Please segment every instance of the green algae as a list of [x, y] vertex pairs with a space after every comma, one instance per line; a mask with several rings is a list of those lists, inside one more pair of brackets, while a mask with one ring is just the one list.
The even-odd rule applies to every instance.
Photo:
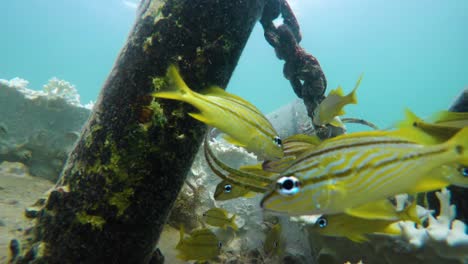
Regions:
[[130, 206], [131, 202], [130, 198], [133, 196], [134, 192], [133, 188], [128, 188], [121, 192], [115, 193], [109, 198], [109, 204], [113, 205], [113, 206], [117, 207], [118, 210], [117, 215], [118, 217], [122, 216], [126, 209]]
[[90, 215], [84, 212], [80, 212], [76, 214], [76, 219], [82, 224], [90, 224], [93, 228], [94, 229], [102, 230], [102, 228], [106, 221], [105, 220], [105, 219], [100, 216], [92, 215]]

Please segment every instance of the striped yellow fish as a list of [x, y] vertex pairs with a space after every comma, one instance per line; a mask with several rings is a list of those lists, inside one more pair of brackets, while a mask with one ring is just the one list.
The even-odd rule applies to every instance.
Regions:
[[167, 89], [153, 93], [153, 97], [177, 100], [188, 103], [198, 109], [201, 113], [189, 113], [190, 116], [208, 125], [215, 127], [227, 135], [226, 138], [229, 142], [245, 148], [250, 151], [254, 152], [258, 156], [265, 159], [277, 160], [283, 157], [282, 143], [281, 139], [271, 124], [261, 112], [252, 104], [239, 97], [229, 93], [218, 87], [209, 87], [202, 93], [197, 93], [191, 90], [183, 80], [175, 66], [171, 65], [168, 69], [166, 78]]
[[397, 212], [395, 207], [386, 198], [384, 200], [366, 204], [366, 209], [371, 210], [380, 211], [380, 215], [384, 216], [377, 219], [366, 219], [353, 216], [344, 213], [340, 214], [321, 216], [315, 223], [312, 228], [312, 230], [326, 236], [345, 237], [355, 242], [363, 242], [368, 240], [366, 234], [376, 233], [390, 235], [401, 235], [401, 230], [396, 222], [403, 220], [410, 220], [420, 224], [422, 223], [417, 213], [417, 204], [414, 202], [409, 206], [400, 212]]
[[262, 200], [261, 205], [266, 210], [293, 215], [301, 215], [350, 213], [353, 209], [370, 202], [383, 199], [401, 193], [407, 193], [411, 194], [439, 189], [452, 184], [468, 188], [468, 177], [464, 176], [461, 170], [456, 173], [452, 173], [454, 164], [468, 165], [468, 128], [464, 128], [452, 138], [444, 143], [432, 145], [422, 145], [397, 136], [399, 131], [386, 133], [379, 131], [362, 132], [344, 135], [325, 141], [316, 148], [298, 157], [290, 167], [282, 173], [276, 181], [275, 190], [268, 192]]
[[192, 231], [189, 237], [185, 237], [185, 234], [183, 226], [180, 229], [180, 238], [178, 244], [176, 245], [176, 249], [179, 253], [178, 252], [177, 258], [187, 261], [189, 260], [204, 261], [210, 260], [218, 256], [221, 252], [222, 244], [215, 234], [208, 228], [197, 229]]
[[[251, 198], [255, 197], [256, 193], [250, 190], [237, 185], [232, 183], [228, 180], [222, 180], [216, 187], [214, 194], [214, 199], [218, 201], [222, 201], [227, 200], [238, 198], [240, 197]], [[261, 175], [268, 177], [272, 177], [272, 176], [277, 174], [271, 172], [263, 171], [261, 162], [260, 164], [240, 166], [239, 170], [252, 173], [254, 174]], [[229, 178], [233, 178], [232, 174]]]
[[295, 134], [297, 135], [290, 136], [284, 139], [283, 142], [284, 157], [282, 159], [274, 161], [270, 160], [263, 161], [262, 167], [264, 171], [272, 172], [276, 172], [278, 173], [283, 171], [292, 164], [296, 157], [320, 144], [321, 142], [320, 138], [314, 135], [314, 136], [302, 134]]
[[447, 140], [460, 131], [461, 128], [468, 126], [468, 113], [460, 112], [456, 112], [442, 111], [435, 114], [432, 123], [425, 121], [417, 116], [412, 112], [408, 108], [406, 111], [406, 119], [398, 124], [398, 127], [403, 128], [412, 128], [423, 132], [430, 135], [439, 142]]

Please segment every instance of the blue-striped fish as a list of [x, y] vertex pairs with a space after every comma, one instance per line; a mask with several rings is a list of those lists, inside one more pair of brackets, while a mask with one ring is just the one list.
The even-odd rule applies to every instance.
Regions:
[[444, 143], [432, 145], [422, 145], [398, 136], [399, 131], [385, 133], [380, 131], [363, 132], [344, 135], [325, 141], [315, 149], [300, 156], [294, 162], [276, 181], [275, 190], [268, 192], [260, 203], [263, 208], [271, 211], [294, 215], [351, 213], [353, 209], [370, 202], [383, 199], [401, 193], [407, 193], [411, 194], [439, 189], [452, 184], [468, 188], [468, 178], [461, 173], [462, 167], [458, 173], [453, 173], [454, 164], [468, 165], [468, 128], [464, 128], [452, 138]]
[[167, 86], [165, 90], [153, 93], [153, 97], [177, 100], [188, 103], [198, 109], [201, 113], [189, 113], [190, 116], [206, 124], [214, 127], [226, 134], [226, 138], [229, 142], [245, 148], [250, 151], [254, 152], [258, 156], [265, 159], [277, 160], [283, 157], [282, 143], [281, 139], [271, 124], [266, 118], [254, 105], [239, 97], [226, 92], [222, 89], [214, 86], [207, 88], [203, 93], [197, 93], [191, 90], [183, 80], [175, 66], [171, 65], [168, 69], [166, 79]]

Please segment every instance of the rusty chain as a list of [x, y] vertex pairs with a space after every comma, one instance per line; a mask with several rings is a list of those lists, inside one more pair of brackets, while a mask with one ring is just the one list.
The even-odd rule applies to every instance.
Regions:
[[[266, 40], [275, 50], [276, 56], [280, 59], [285, 61], [283, 72], [286, 79], [288, 79], [294, 91], [299, 98], [303, 99], [309, 118], [313, 119], [315, 109], [325, 97], [324, 94], [327, 84], [326, 78], [317, 59], [313, 56], [305, 51], [299, 44], [302, 38], [298, 22], [291, 8], [286, 0], [268, 0], [265, 6], [260, 22], [264, 30], [264, 35]], [[345, 132], [343, 131], [334, 131], [333, 127], [329, 126], [319, 127], [312, 124], [315, 132], [320, 138], [327, 138]], [[273, 21], [281, 15], [284, 23], [276, 27]]]

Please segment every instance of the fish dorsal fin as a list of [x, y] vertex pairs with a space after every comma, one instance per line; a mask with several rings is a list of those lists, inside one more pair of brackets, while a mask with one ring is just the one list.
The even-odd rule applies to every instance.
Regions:
[[229, 143], [234, 145], [242, 147], [246, 147], [246, 145], [241, 143], [235, 139], [230, 136], [226, 134], [225, 134], [222, 136], [224, 140], [225, 140]]
[[341, 85], [339, 86], [335, 89], [331, 90], [329, 94], [328, 95], [328, 96], [333, 95], [337, 95], [341, 97], [345, 96], [344, 95], [343, 88], [342, 89]]
[[377, 201], [368, 203], [361, 206], [352, 208], [348, 208], [345, 213], [352, 216], [365, 219], [372, 219], [391, 220], [396, 219], [397, 213], [395, 208], [388, 199], [385, 199]]
[[228, 93], [223, 89], [218, 86], [213, 86], [215, 85], [211, 86], [210, 86], [201, 90], [200, 93], [205, 95], [208, 94], [216, 95], [221, 96], [227, 96]]
[[217, 86], [211, 86], [202, 90], [201, 94], [206, 95], [210, 95], [215, 96], [222, 97], [229, 100], [233, 102], [235, 102], [246, 107], [255, 112], [263, 115], [260, 110], [257, 109], [253, 104], [242, 98], [236, 95], [227, 92], [221, 88]]
[[408, 108], [406, 108], [405, 111], [405, 118], [404, 120], [397, 123], [396, 126], [397, 128], [401, 128], [414, 127], [415, 122], [420, 122], [424, 121], [420, 118], [413, 112]]

